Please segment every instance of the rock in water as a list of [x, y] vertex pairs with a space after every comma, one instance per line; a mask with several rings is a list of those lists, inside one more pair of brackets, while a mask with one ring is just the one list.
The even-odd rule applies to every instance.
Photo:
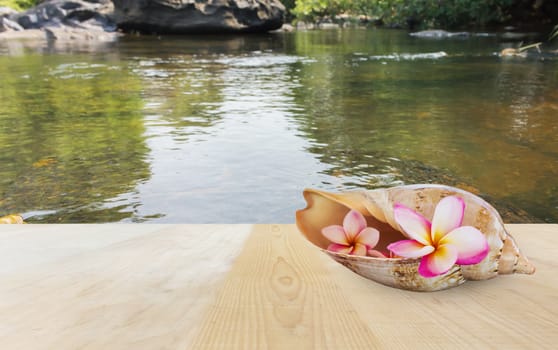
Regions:
[[439, 39], [440, 38], [454, 38], [456, 37], [465, 38], [470, 36], [470, 33], [466, 32], [450, 32], [443, 30], [426, 30], [424, 31], [415, 32], [408, 34], [411, 36], [421, 38]]
[[126, 31], [137, 31], [147, 33], [170, 34], [206, 33], [217, 32], [262, 32], [274, 30], [281, 28], [285, 12], [285, 8], [279, 0], [140, 0], [113, 0], [115, 10], [114, 14], [118, 27]]
[[49, 27], [63, 27], [67, 26], [74, 27], [80, 27], [80, 25], [88, 25], [98, 27], [102, 30], [109, 31], [113, 31], [116, 29], [110, 17], [113, 8], [112, 3], [108, 0], [50, 0], [42, 3], [24, 12], [9, 16], [25, 29], [39, 29]]

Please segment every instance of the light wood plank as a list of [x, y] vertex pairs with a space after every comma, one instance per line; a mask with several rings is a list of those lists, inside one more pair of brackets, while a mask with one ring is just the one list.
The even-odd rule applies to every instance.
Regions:
[[303, 239], [293, 225], [25, 225], [0, 228], [0, 343], [2, 349], [332, 349], [372, 349], [376, 348], [413, 349], [555, 349], [558, 339], [558, 225], [508, 225], [520, 247], [538, 268], [533, 276], [518, 275], [500, 276], [490, 281], [470, 282], [451, 290], [429, 293], [407, 292], [386, 287], [360, 277], [333, 261]]
[[[13, 274], [0, 278], [0, 343], [3, 349], [181, 349], [191, 342], [206, 308], [242, 246], [251, 229], [250, 225], [203, 225], [194, 226], [180, 225], [170, 226], [158, 226], [156, 232], [73, 254], [40, 266], [22, 266], [19, 270], [12, 268]], [[116, 235], [128, 228], [112, 226], [109, 230]], [[91, 235], [90, 240], [95, 247], [95, 235]], [[96, 225], [98, 230], [108, 229], [102, 225]], [[56, 225], [62, 231], [69, 228]], [[5, 263], [5, 259], [0, 256], [0, 262]], [[135, 226], [140, 233], [143, 228]]]
[[[432, 293], [420, 293], [399, 290], [383, 286], [360, 277], [326, 257], [302, 239], [294, 227], [283, 226], [259, 227], [247, 242], [245, 250], [231, 271], [223, 288], [205, 320], [192, 348], [207, 349], [356, 349], [386, 348], [407, 349], [516, 349], [543, 348], [554, 349], [558, 341], [558, 278], [554, 276], [558, 251], [558, 226], [554, 225], [511, 226], [524, 250], [540, 268], [534, 276], [511, 275], [499, 277], [489, 281], [471, 282], [454, 289]], [[522, 239], [532, 232], [536, 232], [537, 239]]]
[[513, 275], [499, 276], [489, 281], [470, 281], [457, 288], [431, 293], [421, 293], [398, 290], [377, 284], [360, 277], [330, 259], [324, 260], [324, 265], [337, 283], [350, 297], [349, 299], [362, 320], [378, 335], [378, 345], [382, 348], [425, 349], [555, 349], [558, 342], [558, 288], [558, 225], [509, 225], [510, 232], [514, 235], [521, 249], [537, 267], [535, 275]]
[[5, 263], [0, 265], [0, 276], [9, 274], [26, 267], [31, 268], [74, 255], [79, 255], [94, 250], [103, 248], [113, 244], [156, 232], [169, 225], [133, 225], [111, 224], [102, 225], [72, 224], [58, 225], [40, 224], [38, 225], [0, 225], [0, 255]]
[[199, 335], [192, 348], [217, 349], [330, 349], [371, 348], [377, 343], [374, 334], [358, 316], [342, 289], [336, 285], [321, 266], [322, 262], [317, 253], [302, 245], [298, 235], [294, 235], [294, 227], [283, 225], [258, 225], [247, 242], [243, 252], [229, 274], [223, 288], [203, 324]]

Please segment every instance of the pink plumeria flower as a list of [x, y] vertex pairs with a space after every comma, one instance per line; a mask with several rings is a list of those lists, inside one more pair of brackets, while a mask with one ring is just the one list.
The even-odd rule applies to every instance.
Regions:
[[461, 198], [454, 196], [449, 196], [442, 199], [436, 207], [431, 223], [421, 215], [401, 204], [395, 204], [394, 209], [394, 216], [396, 221], [411, 240], [403, 240], [388, 245], [388, 249], [397, 255], [406, 258], [417, 258], [422, 257], [418, 270], [419, 274], [424, 277], [432, 277], [444, 274], [455, 264], [464, 265], [469, 265], [478, 263], [486, 257], [489, 251], [489, 245], [484, 235], [478, 230], [471, 226], [461, 226], [464, 214], [465, 204]]
[[343, 221], [343, 226], [337, 225], [328, 226], [322, 229], [322, 233], [326, 238], [332, 242], [327, 249], [333, 252], [363, 256], [386, 257], [380, 252], [373, 249], [377, 244], [379, 240], [379, 230], [367, 226], [366, 220], [362, 214], [354, 209], [348, 212]]

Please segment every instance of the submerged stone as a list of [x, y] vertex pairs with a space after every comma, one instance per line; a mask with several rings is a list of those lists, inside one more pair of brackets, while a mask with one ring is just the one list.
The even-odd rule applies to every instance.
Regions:
[[442, 38], [466, 37], [469, 37], [471, 33], [467, 32], [450, 32], [443, 30], [424, 30], [426, 31], [422, 31], [411, 33], [409, 35], [414, 37], [423, 38], [435, 38], [433, 39]]

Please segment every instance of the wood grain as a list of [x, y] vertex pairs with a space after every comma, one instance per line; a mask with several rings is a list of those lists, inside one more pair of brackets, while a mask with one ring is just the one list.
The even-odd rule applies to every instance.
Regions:
[[264, 225], [256, 228], [247, 242], [243, 252], [229, 274], [223, 288], [203, 324], [199, 335], [192, 348], [230, 349], [330, 349], [371, 348], [376, 342], [374, 334], [358, 316], [356, 311], [347, 299], [346, 295], [321, 266], [322, 261], [315, 252], [302, 245], [292, 226]]
[[25, 225], [0, 228], [0, 349], [349, 349], [556, 349], [558, 337], [558, 225], [508, 225], [509, 229], [524, 252], [537, 267], [536, 274], [500, 276], [492, 280], [466, 283], [454, 289], [431, 293], [419, 293], [392, 289], [364, 279], [336, 263], [302, 238], [293, 225]]
[[[558, 254], [558, 225], [513, 225], [511, 232], [519, 235], [519, 244], [539, 267], [537, 274], [532, 276], [512, 275], [481, 282], [469, 282], [459, 288], [433, 293], [421, 293], [398, 290], [383, 286], [362, 278], [329, 259], [302, 239], [293, 226], [258, 227], [246, 243], [245, 249], [229, 274], [222, 290], [204, 322], [193, 348], [214, 349], [367, 349], [378, 348], [429, 349], [554, 348], [558, 341], [558, 310], [555, 301], [558, 296], [558, 277], [553, 276]], [[523, 239], [535, 231], [538, 239]]]
[[[0, 275], [0, 349], [184, 349], [192, 340], [207, 304], [211, 300], [242, 246], [251, 229], [251, 225], [209, 225], [205, 226], [169, 225], [151, 227], [120, 225], [93, 225], [101, 237], [108, 232], [120, 238], [103, 238], [100, 245], [94, 232], [74, 231], [72, 225], [55, 225], [51, 227], [36, 227], [35, 232], [21, 231], [29, 239], [19, 241], [19, 245], [5, 243], [12, 248], [26, 253], [35, 240], [41, 242], [50, 231], [53, 237], [65, 238], [57, 242], [60, 247], [73, 245], [74, 249], [61, 249], [42, 265], [29, 265], [20, 261], [21, 267], [12, 266], [10, 275]], [[0, 256], [0, 264], [10, 263], [4, 256]], [[13, 238], [14, 228], [10, 228], [11, 233], [0, 236]], [[138, 232], [138, 237], [130, 237], [130, 230]], [[57, 245], [54, 241], [47, 245], [50, 249]], [[68, 238], [67, 232], [71, 232], [76, 237]], [[39, 254], [39, 247], [35, 245], [35, 251]], [[68, 239], [73, 242], [69, 244], [63, 240]]]

